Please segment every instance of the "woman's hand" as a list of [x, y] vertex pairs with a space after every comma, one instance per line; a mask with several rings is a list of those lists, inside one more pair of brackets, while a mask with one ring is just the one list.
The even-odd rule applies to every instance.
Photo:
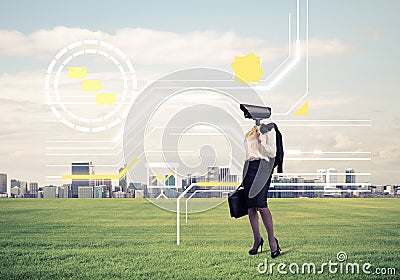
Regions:
[[261, 144], [261, 140], [262, 142], [261, 138], [261, 134], [258, 126], [254, 126], [254, 128], [256, 132], [256, 136], [259, 144]]
[[247, 138], [249, 138], [254, 135], [257, 139], [260, 144], [262, 142], [261, 137], [261, 135], [259, 127], [255, 125], [246, 135]]

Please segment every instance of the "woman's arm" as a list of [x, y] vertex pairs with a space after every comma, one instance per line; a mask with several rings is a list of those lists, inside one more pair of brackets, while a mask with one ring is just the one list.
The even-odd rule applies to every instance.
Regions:
[[274, 128], [271, 129], [271, 130], [265, 133], [261, 134], [261, 152], [265, 157], [265, 155], [271, 158], [274, 158], [276, 155], [276, 132]]

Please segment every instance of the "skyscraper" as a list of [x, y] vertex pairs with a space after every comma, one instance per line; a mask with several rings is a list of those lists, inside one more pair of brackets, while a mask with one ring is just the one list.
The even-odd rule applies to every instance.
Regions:
[[[94, 168], [92, 164], [92, 162], [74, 162], [76, 163], [72, 163], [72, 175], [90, 175], [94, 174]], [[86, 179], [72, 179], [72, 198], [78, 198], [78, 187], [82, 186], [86, 186], [86, 187], [90, 186], [90, 180]]]
[[220, 168], [219, 166], [219, 172], [218, 181], [221, 182], [225, 182], [229, 181], [230, 169], [229, 167], [225, 167], [221, 166]]
[[354, 169], [350, 168], [347, 168], [345, 171], [346, 175], [345, 182], [348, 183], [355, 183], [356, 181], [356, 176], [351, 174], [355, 173]]
[[[346, 174], [345, 179], [345, 183], [352, 183], [352, 184], [356, 183], [356, 175], [354, 175], [355, 171], [355, 170], [351, 168], [347, 168], [345, 171]], [[355, 185], [351, 185], [346, 187], [348, 188], [346, 189], [356, 190], [357, 188], [357, 186]]]
[[57, 187], [52, 185], [48, 186], [45, 186], [43, 189], [43, 198], [56, 198], [57, 196], [56, 191], [57, 193]]
[[28, 183], [25, 181], [20, 181], [20, 183], [21, 195], [24, 196], [28, 194]]
[[20, 193], [18, 193], [22, 196], [24, 196], [27, 192], [27, 183], [26, 181], [22, 181], [15, 179], [11, 179], [11, 188], [16, 187], [20, 188]]
[[334, 168], [328, 168], [327, 173], [327, 184], [328, 182], [331, 183], [337, 183], [337, 170]]
[[[123, 192], [126, 192], [127, 190], [127, 177], [126, 172], [119, 180], [119, 185], [122, 189]], [[127, 166], [125, 165], [119, 169], [119, 173], [124, 170], [124, 168]]]
[[12, 185], [10, 186], [11, 188], [16, 187], [20, 187], [20, 181], [16, 179], [11, 179], [10, 184]]
[[93, 187], [98, 186], [102, 186], [103, 190], [103, 196], [108, 198], [112, 197], [112, 190], [113, 192], [112, 184], [112, 180], [110, 179], [104, 178], [106, 179], [98, 179], [94, 180], [93, 179], [94, 183]]
[[95, 186], [93, 189], [93, 198], [103, 198], [104, 196], [103, 190], [103, 186]]
[[0, 173], [0, 193], [7, 193], [7, 174], [5, 173]]
[[78, 189], [78, 198], [93, 198], [93, 187], [87, 186], [79, 186]]
[[219, 169], [218, 167], [213, 166], [209, 166], [208, 169], [207, 176], [207, 180], [210, 182], [218, 181]]
[[38, 183], [36, 182], [29, 182], [29, 193], [31, 198], [37, 198], [38, 188]]
[[168, 177], [169, 176], [167, 175], [164, 177], [167, 178], [167, 176], [168, 178], [165, 182], [165, 185], [168, 186], [175, 186], [175, 176], [173, 175], [171, 175]]
[[318, 172], [317, 179], [318, 179], [322, 182], [324, 182], [325, 184], [326, 180], [326, 169], [320, 168], [321, 169], [317, 169], [317, 174]]

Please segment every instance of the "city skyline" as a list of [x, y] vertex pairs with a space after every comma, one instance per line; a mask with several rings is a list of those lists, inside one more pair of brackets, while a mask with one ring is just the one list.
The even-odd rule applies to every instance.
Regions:
[[[89, 160], [99, 165], [112, 164], [112, 167], [98, 166], [99, 172], [115, 173], [124, 157], [122, 150], [123, 121], [116, 127], [104, 133], [86, 135], [73, 130], [57, 120], [45, 100], [44, 75], [52, 60], [59, 51], [75, 41], [93, 39], [105, 41], [116, 46], [131, 60], [137, 75], [139, 93], [152, 81], [174, 71], [196, 67], [209, 67], [233, 73], [231, 65], [236, 56], [252, 53], [260, 58], [265, 80], [287, 57], [288, 13], [292, 15], [293, 35], [295, 26], [296, 2], [258, 1], [248, 7], [245, 14], [241, 6], [227, 1], [219, 1], [212, 6], [193, 3], [159, 3], [155, 5], [138, 1], [122, 1], [107, 5], [93, 5], [72, 0], [71, 5], [67, 7], [61, 3], [51, 5], [22, 1], [4, 2], [0, 4], [1, 23], [0, 28], [0, 105], [2, 125], [0, 171], [8, 174], [9, 178], [24, 178], [28, 181], [36, 181], [42, 185], [62, 182], [51, 177], [70, 173], [66, 162]], [[399, 1], [387, 1], [383, 4], [372, 0], [362, 2], [364, 9], [360, 12], [360, 3], [343, 4], [338, 2], [309, 0], [309, 80], [308, 117], [273, 116], [280, 108], [274, 106], [272, 120], [277, 122], [283, 133], [285, 149], [301, 153], [292, 157], [327, 156], [337, 153], [354, 159], [348, 161], [338, 160], [330, 162], [325, 166], [343, 170], [349, 166], [360, 172], [371, 172], [368, 181], [378, 185], [400, 183], [400, 175], [397, 171], [400, 157], [400, 149], [397, 141], [400, 137], [400, 117], [396, 106], [400, 101], [397, 93], [399, 65], [395, 63], [399, 38], [397, 28], [399, 21], [396, 12], [400, 6]], [[266, 105], [287, 96], [303, 94], [305, 49], [303, 47], [301, 55], [302, 60], [272, 92], [259, 91], [260, 98]], [[296, 159], [285, 163], [285, 172], [310, 172], [322, 165], [320, 160], [301, 161]], [[203, 141], [196, 139], [186, 141], [194, 146], [192, 154], [184, 154], [184, 160], [190, 165], [197, 164]], [[227, 145], [222, 142], [214, 148], [221, 153], [221, 165], [228, 163], [230, 154], [226, 152]], [[156, 151], [160, 149], [157, 137], [147, 137], [150, 148]], [[105, 69], [95, 63], [89, 71], [89, 76]], [[328, 126], [331, 120], [360, 120], [349, 125], [335, 122]], [[164, 119], [172, 114], [170, 108], [153, 118]], [[300, 1], [302, 20], [305, 14], [304, 1]], [[82, 141], [75, 146], [58, 141]], [[87, 17], [86, 10], [92, 10], [98, 17]], [[249, 121], [243, 129], [243, 134], [254, 125]], [[109, 12], [111, 8], [120, 16], [115, 20]], [[103, 86], [113, 88], [114, 84], [105, 79]], [[85, 146], [83, 141], [97, 141], [95, 145]], [[91, 158], [76, 153], [88, 153], [93, 150]], [[356, 159], [360, 154], [369, 160]], [[135, 17], [128, 11], [139, 11]], [[159, 127], [157, 121], [149, 130]], [[301, 47], [307, 45], [302, 36]], [[304, 33], [305, 28], [302, 24], [300, 31]], [[339, 13], [342, 20], [336, 21]], [[321, 121], [309, 123], [312, 119]], [[100, 141], [108, 142], [101, 146]]]
[[[111, 191], [117, 189], [124, 192], [127, 190], [128, 182], [125, 174], [118, 181], [118, 185], [112, 184], [112, 180], [107, 178], [99, 179], [89, 179], [85, 180], [79, 179], [73, 179], [68, 183], [64, 183], [61, 185], [45, 185], [39, 186], [38, 181], [26, 181], [15, 178], [10, 178], [10, 184], [8, 184], [6, 173], [0, 173], [0, 193], [6, 193], [9, 195], [13, 194], [12, 187], [19, 187], [18, 194], [32, 193], [37, 194], [39, 188], [53, 187], [58, 188], [69, 187], [70, 195], [65, 197], [78, 198], [78, 189], [88, 187], [92, 188], [92, 197], [93, 195], [94, 187], [101, 186], [106, 186]], [[327, 187], [333, 186], [336, 188], [348, 187], [352, 190], [352, 187], [362, 187], [366, 184], [373, 187], [388, 186], [392, 186], [392, 184], [378, 185], [373, 185], [366, 181], [362, 182], [357, 182], [356, 178], [358, 173], [351, 167], [346, 168], [343, 172], [339, 172], [334, 168], [318, 168], [315, 173], [306, 174], [306, 176], [298, 175], [289, 175], [277, 173], [273, 174], [273, 179], [280, 180], [295, 180], [298, 182], [304, 181], [306, 185], [311, 182], [320, 182], [323, 187], [325, 182]], [[177, 189], [183, 189], [193, 182], [240, 182], [240, 176], [236, 174], [232, 174], [229, 167], [225, 166], [210, 166], [206, 173], [188, 174], [185, 176], [176, 176], [170, 173], [165, 175], [161, 189], [164, 185]], [[73, 162], [71, 165], [72, 175], [95, 175], [95, 171], [92, 162]], [[147, 179], [151, 182], [152, 188], [157, 188], [160, 175], [152, 175]], [[129, 184], [136, 184], [139, 182], [129, 182]], [[120, 172], [126, 165], [119, 168]], [[157, 179], [156, 186], [152, 183]], [[175, 181], [183, 183], [176, 185]], [[140, 184], [147, 186], [143, 181]], [[338, 176], [343, 179], [338, 180]]]

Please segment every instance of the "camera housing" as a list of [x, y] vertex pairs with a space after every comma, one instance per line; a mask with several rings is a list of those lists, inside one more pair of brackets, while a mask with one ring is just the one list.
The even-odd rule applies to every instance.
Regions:
[[240, 104], [240, 108], [244, 113], [244, 117], [247, 118], [255, 120], [256, 124], [256, 125], [260, 125], [260, 121], [263, 119], [268, 119], [271, 115], [271, 108], [269, 107], [260, 106], [247, 104]]

